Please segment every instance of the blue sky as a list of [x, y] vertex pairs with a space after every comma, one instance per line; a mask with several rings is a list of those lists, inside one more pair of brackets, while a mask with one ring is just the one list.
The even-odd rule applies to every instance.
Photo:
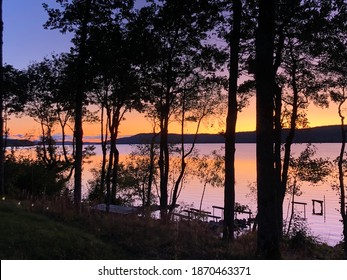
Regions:
[[46, 3], [51, 6], [56, 5], [54, 0], [3, 0], [4, 39], [4, 62], [13, 65], [15, 68], [22, 69], [26, 68], [31, 62], [37, 61], [41, 61], [45, 56], [49, 56], [53, 53], [60, 53], [70, 50], [70, 36], [62, 34], [56, 30], [44, 30], [43, 25], [48, 18], [48, 17], [42, 6], [42, 3]]
[[[4, 39], [4, 62], [10, 64], [19, 69], [24, 69], [32, 62], [40, 62], [45, 56], [49, 56], [53, 53], [57, 54], [69, 51], [71, 45], [70, 41], [71, 35], [62, 34], [57, 30], [45, 30], [42, 25], [47, 21], [48, 16], [41, 4], [46, 3], [51, 7], [59, 7], [55, 0], [3, 0]], [[137, 7], [142, 6], [146, 0], [137, 0]]]

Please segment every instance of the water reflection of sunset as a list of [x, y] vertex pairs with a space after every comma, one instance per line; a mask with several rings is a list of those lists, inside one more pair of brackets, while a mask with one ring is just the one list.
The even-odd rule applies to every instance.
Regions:
[[[340, 215], [338, 211], [339, 205], [338, 197], [331, 187], [331, 180], [323, 184], [311, 185], [313, 184], [303, 183], [301, 189], [304, 193], [300, 196], [295, 198], [296, 201], [307, 203], [306, 210], [307, 221], [314, 235], [319, 235], [325, 242], [334, 245], [341, 240], [342, 225], [340, 222]], [[236, 159], [236, 202], [249, 206], [254, 216], [257, 211], [255, 193], [251, 194], [250, 185], [256, 181], [255, 144], [237, 144]], [[196, 178], [189, 178], [185, 184], [178, 201], [180, 206], [189, 205], [194, 205], [194, 207], [199, 207], [204, 185]], [[224, 189], [216, 187], [207, 186], [202, 205], [202, 209], [212, 211], [212, 205], [223, 206]], [[84, 164], [83, 183], [83, 193], [85, 197], [88, 192], [88, 180], [92, 179], [91, 168], [98, 168], [102, 158], [101, 153], [101, 146], [97, 145], [95, 150], [96, 154], [90, 158], [90, 161]], [[339, 144], [316, 144], [317, 149], [317, 156], [333, 159], [338, 155], [339, 148]], [[324, 216], [312, 215], [312, 200], [323, 200], [326, 202], [325, 207], [326, 212]], [[222, 144], [199, 144], [197, 147], [201, 154], [208, 154], [214, 150], [220, 151]], [[27, 157], [35, 157], [35, 148], [32, 147], [28, 148], [15, 148], [15, 154]], [[134, 148], [129, 145], [117, 145], [120, 152], [120, 160], [124, 161]], [[303, 144], [297, 144], [292, 146], [295, 157], [307, 146]], [[291, 202], [288, 196], [284, 202], [284, 218], [286, 218], [286, 212]], [[297, 213], [303, 216], [302, 209], [296, 208]], [[220, 213], [215, 214], [220, 215]]]

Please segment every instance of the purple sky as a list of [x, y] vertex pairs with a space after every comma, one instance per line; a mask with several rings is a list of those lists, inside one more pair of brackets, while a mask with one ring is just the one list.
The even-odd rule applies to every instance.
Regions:
[[[51, 7], [59, 7], [55, 0], [3, 0], [3, 7], [4, 33], [4, 63], [10, 64], [19, 69], [24, 69], [32, 62], [40, 62], [45, 56], [49, 56], [53, 53], [57, 54], [69, 51], [71, 45], [70, 41], [71, 35], [62, 34], [57, 30], [45, 30], [42, 25], [47, 21], [48, 16], [41, 4], [46, 3]], [[142, 6], [146, 0], [137, 0], [136, 8]]]
[[69, 50], [70, 46], [70, 36], [62, 34], [56, 30], [44, 30], [43, 25], [48, 18], [48, 17], [42, 6], [42, 3], [46, 3], [52, 6], [56, 5], [54, 0], [3, 0], [3, 7], [4, 33], [4, 62], [10, 64], [19, 69], [24, 69], [32, 62], [37, 61], [41, 61], [45, 56], [49, 56], [53, 53], [61, 53]]
[[[71, 45], [70, 40], [71, 36], [62, 34], [56, 30], [45, 30], [42, 25], [47, 21], [48, 17], [41, 4], [46, 3], [52, 7], [57, 5], [55, 0], [3, 0], [3, 7], [4, 33], [4, 62], [10, 64], [19, 69], [24, 69], [32, 62], [40, 62], [45, 56], [49, 56], [53, 53], [57, 54], [69, 51]], [[313, 126], [334, 124], [339, 122], [335, 107], [331, 105], [332, 109], [328, 110], [324, 110], [310, 107], [309, 114], [310, 125]], [[239, 126], [244, 130], [254, 130], [254, 124], [248, 120], [256, 118], [254, 115], [255, 109], [251, 106], [244, 110], [238, 121]], [[137, 0], [137, 7], [142, 6], [146, 0]], [[13, 127], [13, 134], [19, 133], [23, 133], [23, 130], [18, 130], [18, 132]]]

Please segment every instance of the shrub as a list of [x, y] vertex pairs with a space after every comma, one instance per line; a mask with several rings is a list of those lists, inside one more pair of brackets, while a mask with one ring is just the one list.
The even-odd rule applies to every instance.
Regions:
[[6, 188], [6, 193], [13, 196], [33, 196], [38, 197], [46, 195], [51, 196], [61, 193], [65, 186], [66, 181], [58, 168], [47, 168], [42, 162], [24, 158], [7, 157], [4, 165], [5, 173], [4, 180]]

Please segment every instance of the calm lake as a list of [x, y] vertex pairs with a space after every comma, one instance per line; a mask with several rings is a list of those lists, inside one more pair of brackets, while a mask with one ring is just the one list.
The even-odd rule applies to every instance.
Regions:
[[[306, 216], [309, 227], [313, 235], [318, 237], [323, 241], [333, 246], [342, 240], [342, 223], [340, 222], [339, 205], [339, 198], [336, 190], [332, 190], [333, 178], [329, 178], [327, 182], [314, 185], [309, 183], [301, 183], [301, 187], [302, 195], [295, 198], [295, 201], [300, 203], [295, 205], [295, 213], [302, 217]], [[236, 159], [236, 201], [244, 205], [248, 205], [255, 216], [257, 210], [256, 201], [256, 194], [252, 193], [250, 187], [256, 180], [255, 144], [237, 144]], [[192, 205], [199, 209], [201, 197], [203, 190], [203, 184], [197, 179], [192, 178], [186, 182], [180, 195], [178, 202], [181, 206], [186, 205]], [[212, 212], [213, 210], [212, 206], [223, 206], [223, 188], [220, 188], [207, 186], [202, 206], [202, 209]], [[333, 144], [326, 143], [322, 144], [315, 144], [317, 151], [316, 157], [327, 157], [332, 160], [336, 158], [339, 154], [340, 144]], [[86, 182], [90, 176], [89, 169], [95, 165], [95, 163], [101, 159], [101, 151], [100, 146], [96, 146], [96, 153], [92, 162], [84, 166], [84, 181], [86, 189]], [[215, 150], [219, 151], [223, 148], [223, 144], [199, 144], [195, 146], [201, 154], [208, 154]], [[117, 145], [120, 152], [121, 160], [125, 158], [134, 148], [132, 145]], [[305, 149], [306, 144], [296, 144], [292, 146], [293, 156], [296, 157]], [[287, 212], [291, 203], [291, 198], [287, 197], [283, 205], [284, 211], [284, 218], [289, 219]], [[222, 214], [215, 209], [215, 215], [219, 216]], [[316, 214], [312, 213], [314, 208]], [[305, 207], [301, 203], [306, 203]], [[323, 203], [317, 202], [322, 201]]]
[[[307, 183], [300, 183], [301, 187], [302, 195], [295, 197], [295, 201], [300, 203], [295, 204], [295, 213], [302, 217], [306, 217], [308, 225], [312, 234], [330, 245], [335, 245], [342, 240], [342, 223], [340, 222], [339, 205], [339, 199], [337, 191], [333, 190], [331, 186], [336, 179], [330, 177], [326, 182], [314, 185]], [[244, 205], [248, 205], [255, 217], [257, 211], [256, 198], [256, 194], [252, 192], [250, 186], [255, 186], [256, 176], [256, 168], [255, 155], [256, 149], [255, 144], [237, 144], [236, 151], [236, 202]], [[191, 207], [199, 208], [201, 197], [203, 190], [203, 184], [197, 179], [191, 178], [185, 183], [177, 203], [181, 206], [187, 205]], [[212, 206], [218, 206], [223, 207], [223, 188], [207, 186], [202, 205], [202, 209], [208, 211], [213, 212]], [[90, 163], [84, 164], [83, 179], [83, 192], [85, 196], [88, 192], [88, 182], [92, 177], [90, 169], [99, 165], [101, 158], [101, 147], [96, 144], [95, 155], [90, 158]], [[333, 161], [339, 154], [340, 144], [333, 144], [325, 143], [323, 144], [315, 144], [317, 151], [316, 157], [326, 157]], [[214, 150], [221, 151], [223, 144], [198, 144], [196, 147], [200, 154], [209, 154]], [[120, 160], [123, 160], [136, 148], [130, 145], [118, 145], [120, 156]], [[296, 157], [305, 149], [306, 144], [295, 144], [292, 148], [293, 156]], [[284, 219], [289, 220], [288, 210], [291, 203], [291, 199], [288, 195], [285, 200], [283, 205], [284, 213]], [[22, 148], [18, 150], [25, 150], [26, 154], [31, 153], [33, 157], [35, 153], [33, 148]], [[221, 216], [221, 212], [218, 209], [214, 211], [214, 215]]]

